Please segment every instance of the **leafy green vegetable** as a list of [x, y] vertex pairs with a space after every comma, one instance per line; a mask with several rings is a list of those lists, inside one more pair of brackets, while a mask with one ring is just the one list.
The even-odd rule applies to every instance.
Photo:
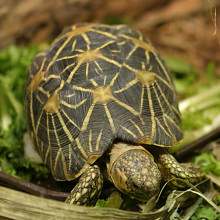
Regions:
[[[44, 48], [41, 46], [33, 46], [21, 48], [11, 45], [6, 49], [0, 52], [0, 104], [1, 102], [0, 109], [0, 171], [2, 171], [12, 175], [18, 177], [28, 180], [32, 177], [39, 173], [43, 173], [44, 176], [47, 172], [45, 167], [35, 164], [26, 159], [23, 158], [23, 135], [26, 130], [25, 120], [24, 113], [24, 107], [23, 103], [27, 71], [30, 64], [32, 60], [37, 53]], [[37, 172], [40, 170], [41, 172]]]
[[119, 209], [120, 208], [123, 201], [119, 192], [115, 191], [116, 192], [112, 192], [109, 196], [106, 201], [102, 199], [99, 199], [96, 203], [95, 207], [100, 207], [111, 208], [115, 208]]
[[201, 163], [204, 171], [206, 172], [210, 171], [214, 173], [215, 175], [220, 176], [220, 161], [217, 161], [214, 157], [213, 155], [206, 153], [208, 152], [203, 152], [203, 153], [195, 158], [195, 163], [197, 164]]
[[217, 214], [212, 208], [212, 207], [207, 204], [200, 204], [199, 208], [197, 209], [195, 214], [191, 217], [191, 220], [201, 220], [205, 219], [212, 220], [216, 220], [220, 218], [220, 215]]

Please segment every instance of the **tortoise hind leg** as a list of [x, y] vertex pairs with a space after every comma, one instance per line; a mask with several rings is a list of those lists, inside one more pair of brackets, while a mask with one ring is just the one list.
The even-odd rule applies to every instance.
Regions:
[[189, 182], [194, 185], [197, 184], [202, 181], [205, 177], [205, 175], [201, 168], [193, 164], [189, 163], [178, 163], [175, 158], [164, 150], [164, 151], [157, 156], [157, 164], [160, 171], [164, 180], [167, 181], [171, 180], [171, 186], [174, 188], [183, 188], [187, 186], [183, 181], [175, 179], [175, 178], [179, 178], [188, 182]]
[[101, 191], [103, 184], [103, 177], [99, 167], [96, 165], [92, 166], [90, 166], [82, 175], [76, 185], [70, 193], [65, 202], [72, 204], [90, 206], [95, 204], [101, 192]]

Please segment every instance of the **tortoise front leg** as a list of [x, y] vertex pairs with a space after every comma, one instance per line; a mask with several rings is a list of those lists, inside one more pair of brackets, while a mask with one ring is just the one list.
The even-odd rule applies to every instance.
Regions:
[[103, 184], [103, 177], [99, 167], [97, 165], [93, 165], [88, 168], [82, 175], [79, 180], [79, 181], [70, 193], [65, 202], [72, 204], [91, 206], [95, 204], [101, 192], [101, 191]]
[[187, 184], [180, 180], [179, 181], [174, 178], [179, 178], [188, 182], [194, 185], [195, 185], [202, 181], [205, 177], [205, 175], [201, 168], [191, 163], [178, 163], [175, 158], [171, 155], [165, 150], [161, 150], [161, 151], [157, 157], [156, 156], [156, 161], [159, 169], [162, 175], [162, 177], [166, 182], [170, 180], [171, 180], [170, 184], [172, 188], [183, 188], [187, 186]]

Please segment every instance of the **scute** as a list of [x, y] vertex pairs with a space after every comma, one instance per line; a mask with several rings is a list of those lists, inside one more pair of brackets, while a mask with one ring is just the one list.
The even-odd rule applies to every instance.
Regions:
[[123, 25], [107, 26], [109, 25], [82, 24], [73, 26], [58, 36], [49, 48], [38, 55], [32, 63], [28, 75], [25, 99], [25, 105], [28, 130], [32, 134], [33, 140], [44, 162], [57, 180], [69, 180], [74, 179], [80, 175], [106, 151], [111, 146], [115, 139], [133, 143], [152, 144], [158, 146], [171, 146], [182, 139], [180, 114], [178, 109], [176, 92], [173, 83], [172, 77], [157, 52], [148, 39], [130, 27]]

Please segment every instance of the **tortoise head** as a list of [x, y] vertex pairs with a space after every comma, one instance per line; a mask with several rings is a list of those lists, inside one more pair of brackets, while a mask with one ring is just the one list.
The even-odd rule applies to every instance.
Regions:
[[147, 201], [154, 196], [158, 195], [160, 187], [161, 175], [159, 170], [153, 159], [153, 156], [141, 146], [136, 146], [128, 145], [124, 143], [117, 143], [119, 144], [114, 144], [110, 154], [110, 162], [108, 166], [108, 173], [111, 180], [118, 189], [122, 192], [129, 195], [132, 198], [134, 198], [144, 202]]

